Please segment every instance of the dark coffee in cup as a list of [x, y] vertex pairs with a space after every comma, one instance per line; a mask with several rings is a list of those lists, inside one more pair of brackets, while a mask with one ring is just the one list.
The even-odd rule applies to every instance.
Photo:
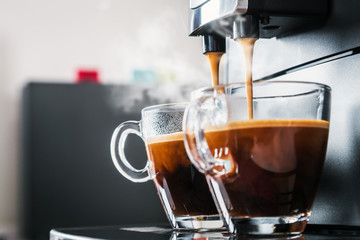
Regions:
[[[185, 109], [188, 103], [173, 103], [150, 106], [142, 109], [141, 117], [141, 121], [127, 121], [120, 124], [114, 131], [112, 137], [110, 146], [111, 154], [114, 165], [121, 175], [133, 182], [140, 183], [153, 180], [160, 199], [170, 223], [173, 229], [178, 230], [195, 231], [224, 230], [225, 224], [218, 212], [207, 183], [205, 176], [199, 172], [190, 161], [185, 149], [183, 137], [182, 123]], [[146, 147], [148, 157], [144, 168], [140, 169], [135, 168], [128, 159], [124, 151], [127, 139], [130, 134], [135, 134], [143, 139]]]
[[212, 178], [212, 183], [222, 194], [224, 203], [230, 215], [239, 218], [247, 218], [285, 216], [309, 216], [311, 208], [313, 204], [326, 154], [329, 125], [328, 121], [318, 120], [254, 120], [248, 121], [232, 122], [221, 128], [215, 128], [205, 132], [206, 139], [215, 158], [225, 160], [223, 166], [227, 166], [226, 173]]
[[183, 138], [183, 132], [157, 136], [149, 138], [146, 142], [148, 157], [153, 164], [154, 180], [160, 194], [164, 194], [168, 200], [174, 215], [183, 216], [217, 215], [218, 213], [210, 192], [204, 175], [197, 170], [191, 163], [185, 150]]

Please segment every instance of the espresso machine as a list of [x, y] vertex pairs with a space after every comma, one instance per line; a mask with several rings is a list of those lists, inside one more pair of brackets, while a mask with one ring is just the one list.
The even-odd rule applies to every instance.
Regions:
[[324, 24], [327, 18], [329, 10], [329, 0], [316, 0], [318, 1], [306, 0], [289, 1], [283, 0], [272, 1], [256, 0], [190, 0], [190, 36], [202, 36], [203, 40], [203, 52], [221, 51], [225, 51], [224, 45], [225, 38], [228, 37], [235, 40], [239, 38], [263, 38], [282, 37], [297, 32], [315, 28]]
[[356, 66], [360, 61], [360, 30], [358, 26], [360, 22], [360, 16], [357, 9], [360, 9], [360, 2], [355, 0], [212, 0], [190, 0], [190, 36], [197, 36], [202, 38], [203, 46], [203, 53], [212, 52], [225, 52], [225, 76], [219, 83], [242, 82], [244, 73], [242, 54], [238, 43], [233, 40], [240, 38], [259, 38], [255, 45], [253, 65], [253, 80], [294, 80], [316, 82], [327, 84], [332, 88], [332, 104], [330, 124], [330, 133], [326, 160], [319, 189], [310, 220], [312, 224], [360, 225], [360, 125], [359, 121], [360, 113], [360, 97], [357, 89], [360, 89], [360, 68]]

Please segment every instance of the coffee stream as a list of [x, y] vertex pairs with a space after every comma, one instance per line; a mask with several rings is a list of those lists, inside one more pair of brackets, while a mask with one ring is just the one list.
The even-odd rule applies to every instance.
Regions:
[[253, 99], [252, 78], [252, 69], [253, 53], [254, 45], [257, 39], [255, 38], [241, 38], [236, 40], [241, 46], [243, 50], [244, 57], [245, 63], [245, 84], [247, 100], [248, 110], [248, 116], [249, 120], [253, 120]]
[[214, 87], [218, 85], [219, 85], [219, 66], [221, 58], [223, 54], [223, 52], [207, 52], [209, 53], [205, 53], [205, 54], [208, 58], [210, 62], [211, 71], [212, 79], [212, 86]]
[[[253, 53], [254, 45], [257, 39], [255, 38], [241, 38], [236, 40], [241, 46], [243, 50], [245, 62], [245, 76], [246, 78], [245, 83], [247, 100], [248, 110], [248, 116], [249, 120], [253, 120], [253, 100], [252, 77], [252, 69]], [[220, 84], [219, 77], [219, 66], [221, 58], [223, 54], [222, 52], [209, 52], [205, 54], [208, 58], [210, 62], [211, 71], [212, 77], [212, 86], [214, 87]]]

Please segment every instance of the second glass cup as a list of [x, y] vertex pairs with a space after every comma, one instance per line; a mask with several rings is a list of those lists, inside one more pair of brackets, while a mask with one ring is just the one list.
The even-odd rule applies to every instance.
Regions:
[[[182, 122], [185, 108], [188, 104], [182, 103], [151, 106], [143, 109], [141, 113], [142, 117], [141, 121], [130, 121], [120, 124], [114, 131], [111, 142], [111, 153], [113, 162], [118, 171], [125, 177], [134, 182], [144, 182], [150, 180], [154, 180], [155, 185], [168, 218], [173, 228], [179, 230], [195, 230], [200, 231], [220, 229], [224, 229], [224, 224], [218, 212], [209, 189], [204, 175], [197, 170], [190, 161], [186, 152], [184, 145], [182, 129]], [[124, 148], [126, 139], [129, 134], [136, 134], [144, 140], [148, 158], [146, 166], [142, 169], [135, 169], [127, 159], [124, 152]]]
[[252, 101], [253, 111], [248, 110], [248, 101], [245, 89], [245, 84], [229, 84], [201, 90], [194, 92], [194, 99], [185, 112], [184, 120], [185, 146], [190, 158], [199, 171], [205, 174], [217, 204], [231, 233], [241, 235], [272, 235], [287, 234], [294, 235], [303, 232], [310, 216], [325, 158], [328, 138], [330, 111], [330, 96], [331, 90], [328, 86], [316, 83], [302, 82], [270, 81], [254, 83], [253, 88], [254, 92]]

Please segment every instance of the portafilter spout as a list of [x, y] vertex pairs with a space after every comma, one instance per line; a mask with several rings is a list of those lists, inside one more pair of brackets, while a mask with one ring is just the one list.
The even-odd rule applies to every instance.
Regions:
[[225, 38], [221, 36], [217, 35], [203, 35], [202, 38], [203, 54], [205, 54], [211, 52], [218, 52], [225, 53], [226, 45]]
[[259, 19], [257, 16], [253, 15], [238, 15], [234, 21], [233, 24], [233, 34], [232, 38], [235, 40], [241, 38], [254, 38], [258, 39], [259, 37]]

